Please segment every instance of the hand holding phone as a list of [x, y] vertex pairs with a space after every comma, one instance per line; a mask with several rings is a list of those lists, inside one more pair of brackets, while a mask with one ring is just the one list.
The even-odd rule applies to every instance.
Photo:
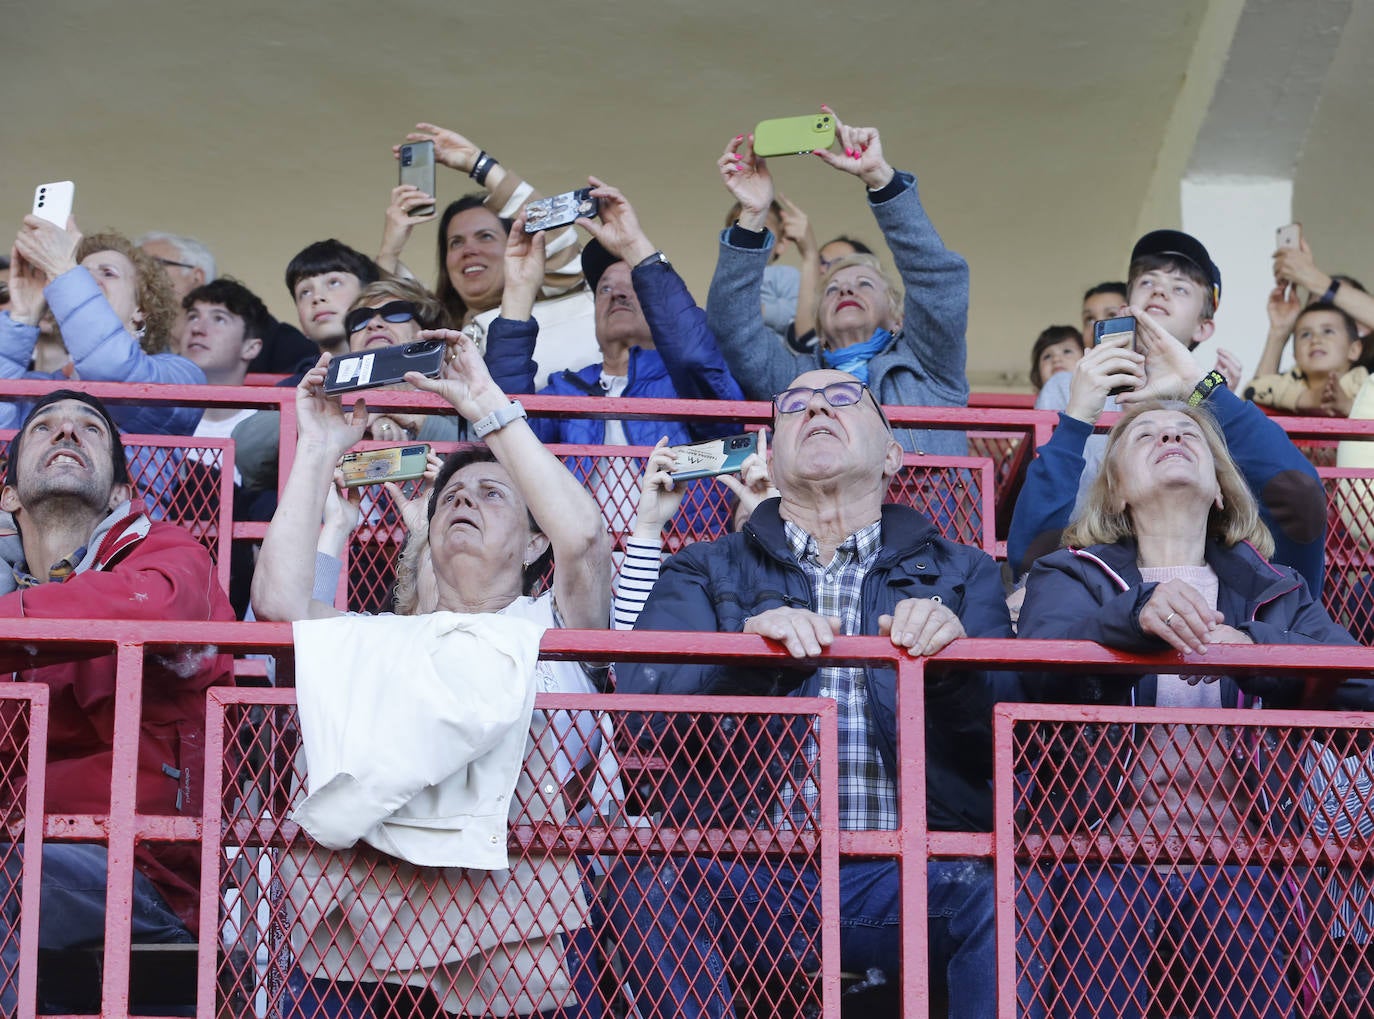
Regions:
[[[1094, 322], [1094, 346], [1100, 345], [1105, 341], [1125, 341], [1122, 346], [1133, 351], [1137, 350], [1136, 337], [1136, 319], [1132, 316], [1120, 316]], [[1130, 387], [1119, 387], [1110, 391], [1110, 395], [1114, 397], [1129, 391]]]
[[[431, 198], [435, 198], [435, 145], [433, 141], [416, 141], [399, 145], [399, 185], [410, 185]], [[412, 206], [406, 210], [413, 217], [431, 216], [436, 212], [434, 201]]]

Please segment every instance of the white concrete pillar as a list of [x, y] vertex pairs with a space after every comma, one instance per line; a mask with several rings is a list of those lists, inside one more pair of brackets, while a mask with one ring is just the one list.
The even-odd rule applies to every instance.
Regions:
[[1209, 369], [1215, 364], [1217, 346], [1224, 347], [1239, 357], [1243, 364], [1242, 385], [1252, 377], [1269, 327], [1264, 303], [1273, 285], [1270, 257], [1275, 247], [1275, 229], [1292, 221], [1292, 180], [1251, 177], [1196, 176], [1183, 179], [1180, 188], [1182, 228], [1203, 242], [1222, 273], [1222, 295], [1213, 338], [1195, 351], [1200, 364]]

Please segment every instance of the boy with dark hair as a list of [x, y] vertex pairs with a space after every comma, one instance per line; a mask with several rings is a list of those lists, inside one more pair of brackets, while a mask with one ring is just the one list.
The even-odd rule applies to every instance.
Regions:
[[[333, 238], [308, 245], [290, 261], [285, 272], [286, 285], [296, 303], [302, 332], [322, 350], [336, 355], [348, 352], [348, 341], [344, 326], [344, 316], [362, 287], [381, 278], [381, 270], [372, 259]], [[314, 355], [308, 364], [300, 365], [300, 376], [285, 384], [296, 385], [318, 356]]]
[[[1101, 466], [1103, 437], [1093, 438], [1093, 426], [1104, 411], [1152, 398], [1177, 398], [1207, 406], [1221, 427], [1231, 453], [1260, 506], [1261, 517], [1276, 539], [1273, 559], [1302, 573], [1313, 593], [1321, 590], [1324, 572], [1325, 492], [1314, 467], [1293, 445], [1283, 430], [1253, 405], [1234, 395], [1220, 367], [1204, 374], [1189, 352], [1212, 335], [1221, 293], [1221, 273], [1200, 241], [1181, 231], [1157, 230], [1143, 236], [1132, 249], [1128, 287], [1130, 304], [1119, 313], [1137, 318], [1134, 347], [1126, 337], [1089, 347], [1070, 375], [1063, 373], [1047, 382], [1037, 407], [1052, 390], [1061, 400], [1059, 426], [1031, 463], [1015, 507], [1008, 537], [1008, 561], [1018, 575], [1028, 570], [1034, 559], [1060, 546], [1060, 535]], [[1124, 388], [1119, 405], [1111, 391]]]
[[1085, 343], [1091, 345], [1094, 323], [1116, 316], [1120, 308], [1128, 303], [1128, 290], [1126, 282], [1106, 281], [1089, 288], [1083, 295], [1081, 314], [1082, 332]]
[[209, 385], [242, 385], [250, 363], [261, 348], [264, 336], [274, 323], [262, 300], [244, 285], [229, 277], [223, 277], [191, 290], [181, 302], [187, 321], [180, 353], [202, 367]]

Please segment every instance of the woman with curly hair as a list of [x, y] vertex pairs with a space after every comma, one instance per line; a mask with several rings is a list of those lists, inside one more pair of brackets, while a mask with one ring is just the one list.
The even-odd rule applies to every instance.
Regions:
[[[177, 311], [173, 289], [162, 265], [119, 233], [102, 233], [84, 237], [71, 221], [65, 229], [37, 217], [26, 216], [12, 249], [10, 310], [0, 313], [0, 378], [42, 378], [116, 382], [204, 384], [204, 373], [194, 363], [167, 350]], [[201, 407], [113, 406], [115, 422], [126, 432], [192, 435], [200, 418]], [[31, 366], [41, 318], [50, 307], [71, 360], [57, 372], [32, 371]], [[23, 403], [9, 403], [0, 408], [0, 427], [14, 427], [27, 411]]]

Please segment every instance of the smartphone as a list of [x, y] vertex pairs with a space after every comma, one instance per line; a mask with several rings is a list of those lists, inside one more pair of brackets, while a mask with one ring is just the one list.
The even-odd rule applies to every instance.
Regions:
[[1299, 249], [1301, 245], [1301, 224], [1296, 222], [1281, 227], [1276, 230], [1276, 249]]
[[668, 473], [675, 480], [687, 480], [740, 472], [746, 458], [758, 451], [759, 432], [755, 432], [694, 444], [671, 447], [675, 457], [674, 469]]
[[35, 190], [32, 214], [65, 229], [72, 212], [74, 200], [74, 183], [70, 181], [58, 181], [39, 185]]
[[414, 371], [431, 378], [438, 377], [442, 369], [445, 344], [442, 340], [431, 339], [339, 356], [330, 361], [324, 387], [325, 393], [332, 394], [376, 388], [401, 382], [407, 372]]
[[[433, 140], [402, 144], [399, 151], [399, 183], [413, 185], [426, 194], [435, 197], [435, 161]], [[432, 203], [412, 210], [411, 215], [432, 215], [436, 206]]]
[[835, 142], [835, 118], [829, 113], [817, 113], [806, 116], [772, 119], [759, 122], [754, 129], [753, 149], [755, 154], [764, 157], [797, 154], [807, 154], [818, 149], [827, 149]]
[[427, 444], [410, 445], [348, 453], [341, 458], [338, 465], [344, 476], [344, 486], [348, 488], [417, 479], [424, 475], [431, 446]]
[[572, 224], [577, 218], [595, 218], [599, 211], [599, 199], [590, 194], [592, 189], [588, 187], [533, 201], [525, 206], [525, 232], [532, 233]]
[[[1137, 349], [1135, 336], [1136, 322], [1134, 316], [1121, 316], [1098, 321], [1094, 323], [1093, 334], [1094, 345], [1101, 344], [1104, 340], [1115, 339], [1123, 335], [1129, 337], [1128, 347], [1133, 351]], [[1110, 395], [1114, 397], [1130, 390], [1131, 387], [1119, 387], [1110, 391]]]

